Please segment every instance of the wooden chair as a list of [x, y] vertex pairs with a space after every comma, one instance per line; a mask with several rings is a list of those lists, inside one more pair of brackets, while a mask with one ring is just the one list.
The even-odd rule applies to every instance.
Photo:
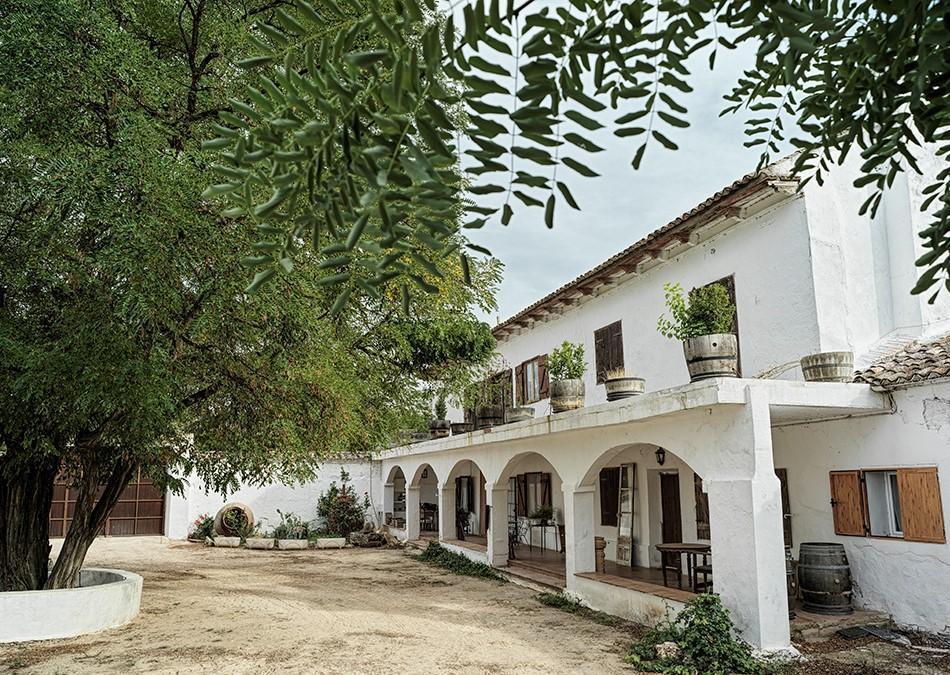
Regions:
[[[691, 581], [692, 589], [694, 593], [711, 593], [713, 585], [712, 574], [712, 562], [710, 553], [697, 554], [702, 557], [702, 562], [697, 562], [693, 569], [693, 575]], [[702, 575], [702, 581], [699, 580]]]

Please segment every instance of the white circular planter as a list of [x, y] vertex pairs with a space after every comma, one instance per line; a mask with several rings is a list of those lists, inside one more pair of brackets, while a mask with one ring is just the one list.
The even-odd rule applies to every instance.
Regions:
[[143, 580], [139, 575], [121, 570], [94, 568], [81, 569], [79, 586], [70, 589], [0, 592], [0, 643], [66, 638], [113, 628], [131, 621], [139, 612]]

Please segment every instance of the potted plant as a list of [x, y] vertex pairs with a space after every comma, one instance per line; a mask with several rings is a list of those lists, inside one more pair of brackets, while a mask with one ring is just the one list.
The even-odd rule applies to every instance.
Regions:
[[658, 331], [666, 337], [682, 341], [691, 382], [714, 377], [738, 377], [738, 346], [736, 334], [731, 333], [735, 314], [735, 307], [724, 285], [716, 283], [692, 289], [686, 298], [680, 285], [667, 283], [664, 287], [666, 304], [672, 318], [661, 316], [658, 321]]
[[188, 536], [188, 540], [192, 541], [203, 542], [214, 539], [215, 535], [214, 530], [214, 519], [207, 512], [195, 519], [190, 529]]
[[547, 526], [549, 522], [553, 519], [553, 507], [549, 505], [538, 505], [529, 516], [529, 518], [535, 521], [542, 526]]
[[505, 410], [505, 417], [506, 423], [512, 423], [533, 419], [535, 411], [533, 406], [515, 406]]
[[213, 540], [216, 547], [239, 547], [243, 541], [242, 532], [246, 532], [248, 527], [253, 528], [253, 514], [248, 506], [235, 502], [224, 505], [217, 513], [214, 520], [214, 526], [215, 536]]
[[462, 434], [470, 432], [473, 430], [473, 424], [470, 422], [451, 422], [451, 431], [452, 435]]
[[551, 381], [550, 388], [552, 411], [556, 413], [583, 407], [584, 403], [585, 390], [583, 378], [585, 370], [584, 349], [582, 345], [564, 341], [561, 346], [552, 350], [548, 357], [547, 366]]
[[645, 379], [638, 377], [627, 376], [623, 368], [608, 370], [605, 374], [605, 380], [604, 382], [608, 401], [614, 401], [623, 399], [642, 394], [645, 388]]
[[261, 523], [254, 525], [248, 525], [243, 528], [241, 532], [241, 538], [247, 549], [262, 550], [269, 550], [274, 548], [275, 542], [273, 536], [267, 536], [262, 532]]
[[309, 525], [293, 512], [283, 513], [278, 509], [277, 511], [281, 519], [280, 523], [275, 527], [271, 534], [276, 543], [277, 548], [283, 550], [299, 550], [308, 548], [309, 542]]
[[446, 419], [447, 415], [447, 405], [444, 397], [440, 396], [436, 402], [434, 410], [435, 414], [435, 418], [429, 421], [429, 430], [430, 438], [442, 438], [447, 437], [450, 433], [451, 427], [451, 423]]

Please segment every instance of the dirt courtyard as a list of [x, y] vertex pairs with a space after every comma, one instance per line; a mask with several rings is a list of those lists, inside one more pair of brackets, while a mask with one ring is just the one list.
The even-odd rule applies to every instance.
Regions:
[[127, 626], [78, 638], [0, 647], [0, 671], [47, 673], [386, 673], [635, 672], [622, 659], [633, 638], [617, 627], [611, 628], [540, 604], [531, 590], [516, 585], [459, 576], [422, 564], [399, 550], [351, 549], [328, 551], [272, 552], [214, 548], [153, 538], [99, 539], [91, 550], [86, 565], [114, 567], [140, 573], [145, 579], [140, 616]]

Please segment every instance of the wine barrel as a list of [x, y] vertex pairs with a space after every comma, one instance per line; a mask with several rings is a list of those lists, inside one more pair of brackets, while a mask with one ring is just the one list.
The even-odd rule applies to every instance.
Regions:
[[852, 600], [852, 580], [849, 562], [843, 545], [835, 543], [801, 543], [799, 552], [798, 576], [803, 608], [807, 611], [823, 614], [836, 615], [853, 613]]
[[689, 338], [683, 344], [684, 354], [692, 383], [704, 379], [718, 377], [738, 377], [738, 345], [736, 336], [732, 334], [713, 334]]
[[836, 351], [834, 352], [823, 352], [803, 357], [800, 362], [804, 380], [810, 382], [851, 382], [854, 373], [853, 360], [853, 353], [848, 351]]

